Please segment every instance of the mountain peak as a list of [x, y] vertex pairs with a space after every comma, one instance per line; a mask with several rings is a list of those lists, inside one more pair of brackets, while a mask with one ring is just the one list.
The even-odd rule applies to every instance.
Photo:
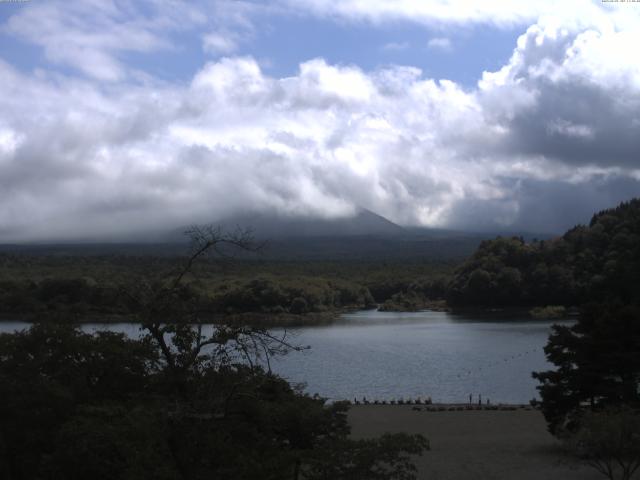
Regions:
[[231, 229], [238, 227], [251, 229], [258, 238], [308, 237], [339, 236], [381, 236], [396, 235], [404, 233], [403, 228], [385, 218], [367, 209], [360, 208], [353, 217], [321, 218], [286, 216], [270, 213], [265, 214], [255, 213], [246, 213], [227, 218], [219, 222], [224, 228]]

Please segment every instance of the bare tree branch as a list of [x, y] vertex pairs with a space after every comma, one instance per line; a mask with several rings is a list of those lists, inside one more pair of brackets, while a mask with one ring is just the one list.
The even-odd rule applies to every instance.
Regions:
[[271, 371], [270, 357], [309, 348], [295, 345], [288, 340], [286, 331], [277, 336], [262, 328], [222, 325], [215, 326], [210, 334], [204, 335], [198, 312], [202, 313], [188, 288], [187, 277], [193, 276], [197, 262], [210, 254], [217, 258], [230, 258], [229, 252], [241, 251], [256, 252], [262, 249], [265, 244], [255, 243], [251, 230], [239, 228], [229, 234], [220, 227], [210, 225], [202, 226], [191, 226], [185, 233], [191, 238], [190, 252], [183, 264], [176, 270], [169, 281], [147, 282], [137, 286], [135, 295], [130, 291], [123, 291], [129, 301], [133, 302], [139, 312], [141, 327], [159, 347], [165, 362], [171, 369], [190, 370], [205, 362], [218, 367], [237, 361], [245, 362], [253, 369], [257, 361], [264, 356], [269, 371]]

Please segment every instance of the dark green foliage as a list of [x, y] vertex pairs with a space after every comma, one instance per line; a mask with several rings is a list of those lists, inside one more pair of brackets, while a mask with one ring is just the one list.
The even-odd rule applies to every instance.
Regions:
[[477, 251], [459, 268], [450, 284], [447, 299], [453, 305], [521, 306], [526, 305], [578, 305], [587, 301], [602, 300], [614, 300], [624, 303], [637, 302], [640, 297], [640, 199], [635, 199], [595, 215], [588, 226], [578, 226], [566, 232], [563, 236], [552, 240], [527, 243], [521, 238], [499, 238], [481, 243]]
[[[296, 468], [301, 478], [312, 478], [322, 456], [322, 467], [332, 470], [366, 472], [388, 469], [391, 478], [414, 478], [408, 455], [421, 454], [426, 441], [421, 437], [403, 435], [364, 442], [349, 440], [345, 404], [326, 405], [322, 399], [301, 394], [282, 379], [251, 364], [229, 362], [227, 354], [233, 351], [239, 340], [238, 332], [219, 332], [213, 351], [199, 355], [185, 355], [196, 352], [198, 329], [193, 327], [174, 327], [172, 349], [175, 354], [184, 353], [182, 363], [165, 361], [157, 343], [149, 337], [134, 341], [112, 333], [84, 334], [71, 325], [35, 325], [27, 332], [0, 335], [0, 477], [10, 479], [209, 479], [213, 478], [260, 479], [293, 478]], [[335, 478], [383, 478], [372, 476], [334, 477]]]
[[563, 306], [557, 306], [549, 305], [544, 307], [537, 307], [529, 311], [532, 318], [539, 319], [549, 320], [550, 319], [559, 319], [566, 318], [567, 314], [567, 309]]
[[309, 307], [307, 301], [302, 297], [297, 297], [292, 300], [289, 311], [294, 314], [300, 314], [308, 312]]
[[426, 300], [421, 296], [413, 291], [410, 291], [406, 293], [402, 292], [394, 294], [378, 308], [382, 311], [417, 311], [426, 308]]
[[[365, 284], [371, 293], [376, 302], [383, 303], [388, 300], [391, 300], [394, 295], [407, 295], [420, 298], [424, 301], [429, 300], [437, 300], [444, 299], [447, 291], [447, 285], [450, 280], [447, 269], [444, 269], [446, 273], [436, 270], [425, 276], [424, 271], [403, 269], [398, 265], [388, 265], [385, 271], [378, 275], [372, 275], [365, 278]], [[423, 269], [432, 271], [433, 267]]]
[[[262, 314], [310, 314], [338, 312], [347, 309], [367, 308], [386, 301], [396, 294], [408, 294], [426, 300], [444, 299], [452, 265], [446, 263], [418, 262], [410, 264], [402, 263], [352, 262], [296, 262], [237, 260], [232, 263], [218, 259], [202, 259], [184, 280], [200, 309], [214, 315], [251, 313]], [[24, 316], [33, 319], [65, 321], [98, 320], [132, 316], [134, 310], [126, 292], [134, 285], [147, 282], [152, 277], [157, 284], [168, 281], [184, 261], [184, 257], [135, 257], [105, 256], [90, 257], [70, 256], [55, 257], [0, 254], [0, 263], [4, 267], [0, 272], [0, 314], [13, 318]]]
[[124, 313], [127, 307], [117, 288], [113, 286], [98, 286], [94, 279], [80, 278], [47, 278], [37, 282], [30, 280], [6, 280], [0, 281], [0, 310], [4, 313], [11, 313], [39, 315], [44, 313], [48, 317], [72, 318], [87, 315], [92, 313], [115, 314]]
[[249, 312], [280, 313], [287, 312], [295, 314], [328, 311], [343, 308], [364, 308], [373, 304], [373, 300], [370, 293], [365, 287], [344, 280], [303, 277], [272, 277], [262, 276], [254, 279], [229, 282], [219, 285], [213, 291], [213, 296], [211, 300], [211, 309], [216, 312], [230, 313]]
[[571, 428], [579, 416], [581, 405], [596, 409], [614, 405], [640, 406], [640, 307], [608, 305], [591, 305], [585, 308], [579, 321], [573, 326], [554, 326], [545, 350], [548, 360], [556, 366], [556, 370], [536, 373], [532, 375], [542, 383], [538, 388], [542, 399], [541, 406], [551, 432], [556, 433], [563, 427]]
[[94, 336], [83, 334], [71, 326], [36, 325], [27, 332], [0, 335], [0, 434], [4, 448], [0, 456], [12, 475], [8, 478], [35, 478], [46, 456], [53, 453], [59, 428], [73, 418], [79, 406], [101, 402], [127, 402], [145, 393], [149, 386], [148, 371], [158, 358], [148, 341], [131, 341], [118, 334], [105, 332]]
[[611, 408], [596, 412], [585, 412], [580, 419], [580, 426], [577, 431], [566, 436], [565, 443], [569, 450], [581, 458], [588, 464], [610, 480], [630, 480], [635, 472], [640, 466], [640, 412], [629, 408]]
[[165, 460], [172, 455], [165, 440], [167, 434], [165, 421], [158, 417], [158, 412], [145, 406], [135, 406], [129, 409], [119, 405], [107, 404], [103, 405], [81, 406], [72, 418], [60, 427], [56, 436], [52, 455], [42, 463], [41, 473], [50, 475], [52, 479], [69, 480], [102, 479], [106, 480], [119, 479], [155, 478], [161, 480], [177, 479], [173, 466]]

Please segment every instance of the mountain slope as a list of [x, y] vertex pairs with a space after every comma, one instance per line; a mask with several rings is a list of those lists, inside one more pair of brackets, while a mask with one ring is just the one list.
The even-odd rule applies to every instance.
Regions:
[[360, 209], [354, 217], [332, 218], [318, 218], [290, 217], [273, 214], [247, 214], [239, 215], [222, 220], [220, 224], [225, 228], [230, 229], [237, 227], [250, 228], [258, 238], [311, 237], [336, 237], [373, 235], [378, 236], [399, 235], [405, 232], [403, 228], [381, 216], [365, 209]]

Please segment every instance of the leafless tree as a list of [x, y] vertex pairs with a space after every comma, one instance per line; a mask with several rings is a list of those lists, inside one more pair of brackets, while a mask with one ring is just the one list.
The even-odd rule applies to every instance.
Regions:
[[169, 371], [185, 371], [199, 368], [205, 364], [209, 367], [231, 363], [238, 360], [245, 362], [253, 367], [257, 361], [264, 360], [269, 371], [271, 357], [303, 348], [290, 342], [286, 330], [281, 335], [275, 335], [265, 328], [236, 325], [219, 324], [212, 326], [211, 330], [203, 328], [202, 310], [197, 297], [187, 280], [193, 274], [197, 262], [208, 256], [219, 258], [232, 256], [238, 252], [257, 252], [263, 246], [256, 243], [250, 230], [239, 228], [232, 232], [228, 232], [219, 227], [207, 226], [193, 226], [185, 232], [191, 240], [190, 252], [182, 264], [168, 279], [142, 282], [125, 293], [134, 304], [142, 329], [159, 348], [162, 355], [162, 360]]

